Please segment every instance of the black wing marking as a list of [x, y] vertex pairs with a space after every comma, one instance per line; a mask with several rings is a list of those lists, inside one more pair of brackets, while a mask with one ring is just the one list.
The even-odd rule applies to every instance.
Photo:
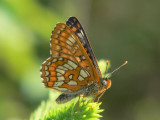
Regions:
[[97, 71], [100, 78], [102, 78], [102, 77], [98, 64], [94, 54], [92, 50], [92, 48], [88, 39], [86, 35], [82, 26], [76, 17], [70, 17], [66, 23], [74, 32], [77, 36], [85, 49], [88, 55], [93, 63], [93, 64], [95, 67]]

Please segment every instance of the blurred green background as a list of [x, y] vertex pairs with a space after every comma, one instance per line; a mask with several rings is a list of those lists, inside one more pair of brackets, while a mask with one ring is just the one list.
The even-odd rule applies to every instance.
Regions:
[[111, 71], [126, 60], [130, 63], [112, 76], [112, 87], [104, 95], [101, 100], [103, 103], [101, 108], [105, 109], [102, 120], [160, 120], [160, 29], [160, 1], [156, 0], [85, 0], [1, 0], [0, 3], [0, 120], [15, 120], [28, 119], [31, 113], [35, 110], [42, 100], [47, 99], [48, 89], [45, 89], [41, 82], [39, 69], [42, 62], [49, 57], [49, 43], [51, 32], [57, 22], [64, 22], [71, 16], [75, 16], [79, 19], [87, 34], [97, 59], [110, 59], [112, 64]]

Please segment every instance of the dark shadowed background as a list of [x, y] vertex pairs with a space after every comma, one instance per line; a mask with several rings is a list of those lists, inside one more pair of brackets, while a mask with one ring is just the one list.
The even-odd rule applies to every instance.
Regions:
[[160, 5], [160, 1], [156, 0], [76, 0], [1, 0], [0, 3], [0, 120], [8, 119], [6, 120], [28, 119], [31, 113], [35, 110], [42, 100], [47, 99], [48, 89], [45, 89], [41, 82], [39, 70], [41, 63], [49, 57], [49, 43], [51, 32], [57, 22], [65, 22], [69, 16], [76, 16], [83, 26], [88, 36], [97, 59], [110, 59], [112, 66], [111, 71], [126, 60], [130, 63], [112, 76], [112, 87], [104, 95], [101, 100], [103, 102], [101, 108], [105, 109], [102, 120], [160, 120]]

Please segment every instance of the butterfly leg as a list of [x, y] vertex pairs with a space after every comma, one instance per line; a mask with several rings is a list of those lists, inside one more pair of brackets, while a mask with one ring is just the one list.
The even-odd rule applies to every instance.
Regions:
[[98, 103], [100, 99], [107, 89], [103, 90], [101, 94], [98, 98], [97, 103]]
[[81, 95], [79, 95], [79, 98], [76, 106], [75, 113], [77, 111], [79, 104]]
[[93, 99], [92, 102], [94, 102], [96, 98], [98, 95], [99, 94], [96, 94]]
[[82, 100], [80, 101], [84, 101], [85, 96], [83, 95], [79, 95], [82, 97]]
[[79, 95], [79, 97], [75, 111], [76, 112], [78, 108], [80, 102], [81, 96], [82, 98], [81, 102], [82, 100], [83, 102], [84, 95], [80, 94], [82, 95]]

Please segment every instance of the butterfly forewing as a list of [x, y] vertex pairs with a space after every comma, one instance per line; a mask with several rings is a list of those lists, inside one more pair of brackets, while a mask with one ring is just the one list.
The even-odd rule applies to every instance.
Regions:
[[81, 43], [78, 38], [75, 34], [67, 25], [62, 23], [58, 23], [52, 33], [51, 40], [51, 55], [52, 57], [57, 56], [63, 57], [69, 59], [73, 61], [85, 69], [89, 72], [90, 72], [91, 76], [95, 76], [93, 77], [98, 79], [95, 79], [95, 80], [99, 79], [96, 77], [98, 76], [96, 71], [88, 55], [85, 50], [85, 49]]
[[62, 23], [59, 23], [59, 25], [58, 23], [52, 32], [50, 43], [51, 48], [50, 53], [52, 57], [59, 56], [67, 58], [72, 60], [73, 61], [77, 62], [74, 56], [72, 55], [73, 49], [76, 50], [77, 48], [76, 43], [75, 45], [75, 41], [73, 37], [68, 29], [66, 29], [66, 25]]
[[89, 42], [87, 37], [82, 26], [76, 17], [70, 17], [66, 23], [72, 30], [77, 36], [85, 49], [85, 50], [87, 53], [92, 62], [93, 62], [94, 66], [96, 69], [100, 78], [102, 78], [102, 77], [98, 64], [94, 54], [91, 47], [90, 42]]

